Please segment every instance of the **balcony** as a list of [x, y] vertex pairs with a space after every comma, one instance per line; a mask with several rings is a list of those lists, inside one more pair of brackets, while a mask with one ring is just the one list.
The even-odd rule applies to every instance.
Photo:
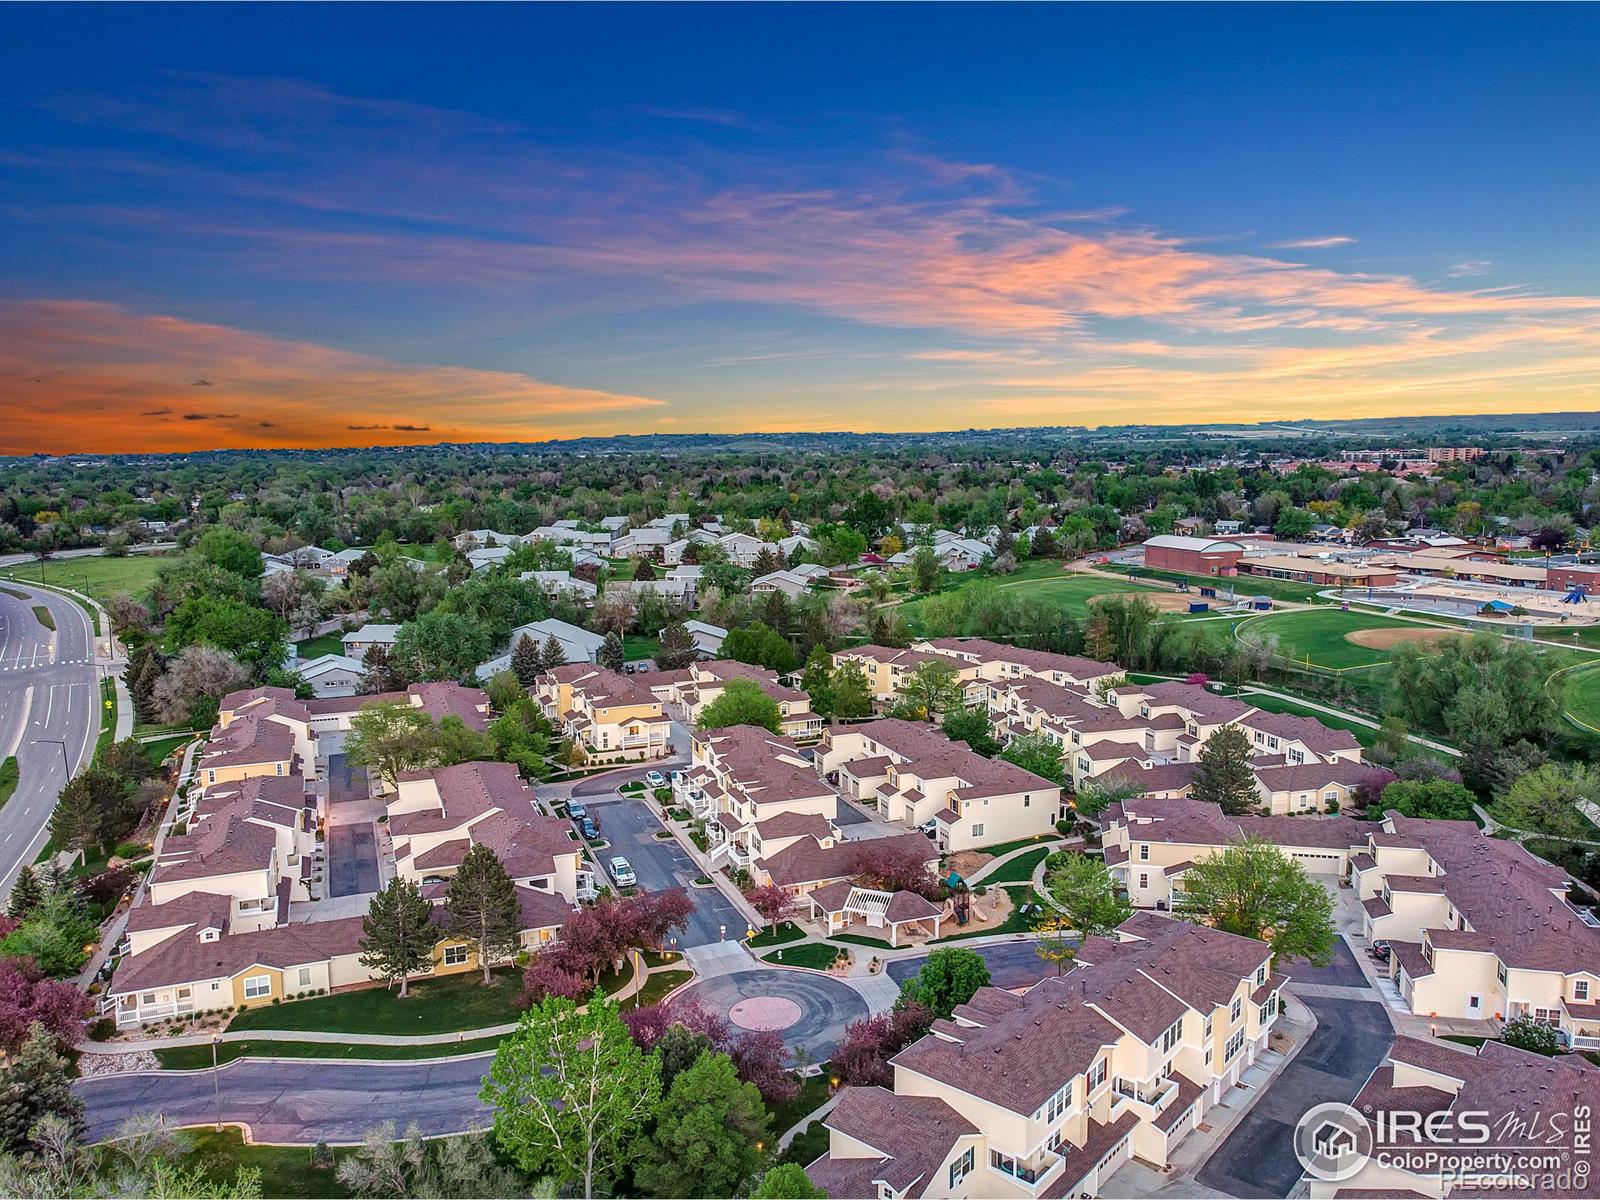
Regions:
[[1117, 1078], [1114, 1089], [1118, 1097], [1127, 1101], [1127, 1107], [1131, 1107], [1142, 1119], [1151, 1120], [1162, 1112], [1177, 1096], [1178, 1084], [1175, 1079], [1166, 1077], [1143, 1083]]
[[1042, 1153], [1042, 1160], [1036, 1165], [1030, 1166], [998, 1151], [991, 1151], [988, 1170], [994, 1174], [1003, 1177], [1014, 1186], [1019, 1186], [1036, 1196], [1055, 1182], [1065, 1168], [1065, 1154], [1070, 1145], [1064, 1141], [1059, 1149]]
[[1589, 1051], [1600, 1050], [1600, 1036], [1576, 1033], [1563, 1028], [1560, 1032], [1562, 1041], [1573, 1051]]

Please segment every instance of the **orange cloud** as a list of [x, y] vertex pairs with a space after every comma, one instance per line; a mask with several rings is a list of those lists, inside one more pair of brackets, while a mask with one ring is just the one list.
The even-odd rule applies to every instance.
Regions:
[[615, 414], [659, 407], [661, 400], [548, 383], [519, 373], [440, 365], [411, 365], [305, 342], [165, 316], [137, 314], [115, 305], [76, 301], [0, 302], [0, 397], [8, 417], [0, 436], [0, 454], [46, 451], [162, 451], [227, 447], [299, 447], [457, 441], [521, 441], [586, 432]]

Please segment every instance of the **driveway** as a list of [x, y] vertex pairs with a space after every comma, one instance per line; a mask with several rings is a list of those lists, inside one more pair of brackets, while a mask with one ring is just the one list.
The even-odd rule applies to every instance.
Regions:
[[342, 753], [328, 755], [327, 766], [328, 795], [330, 807], [340, 803], [357, 802], [367, 802], [369, 795], [366, 768], [349, 765], [347, 756]]
[[160, 1111], [171, 1126], [205, 1125], [217, 1120], [248, 1126], [256, 1142], [298, 1144], [360, 1142], [367, 1129], [391, 1119], [402, 1129], [414, 1121], [426, 1137], [488, 1127], [490, 1111], [478, 1101], [478, 1089], [492, 1059], [488, 1054], [436, 1063], [345, 1063], [313, 1060], [265, 1062], [242, 1059], [222, 1066], [216, 1074], [217, 1099], [213, 1095], [212, 1071], [152, 1072], [80, 1079], [73, 1086], [85, 1104], [89, 1140], [109, 1138], [126, 1117]]
[[594, 853], [604, 867], [612, 856], [623, 855], [633, 867], [640, 887], [647, 891], [660, 891], [681, 886], [687, 890], [696, 907], [684, 931], [678, 935], [680, 949], [742, 938], [749, 922], [718, 888], [691, 888], [692, 881], [701, 874], [699, 867], [675, 839], [657, 839], [654, 835], [665, 828], [644, 802], [618, 799], [585, 802], [589, 813], [599, 820], [602, 836], [611, 843], [610, 847]]
[[[1039, 959], [1033, 941], [964, 947], [981, 956], [989, 967], [992, 985], [1007, 990], [1029, 987], [1049, 975], [1055, 974], [1055, 967]], [[914, 957], [897, 959], [888, 964], [887, 973], [898, 984], [916, 974], [927, 960], [927, 954]]]
[[328, 895], [332, 898], [378, 892], [381, 886], [375, 825], [370, 822], [348, 824], [329, 824], [326, 831], [326, 844]]
[[1383, 1003], [1375, 997], [1369, 1001], [1302, 996], [1298, 999], [1313, 1010], [1319, 1024], [1307, 1043], [1271, 1083], [1195, 1177], [1202, 1186], [1233, 1197], [1264, 1198], [1289, 1196], [1304, 1172], [1292, 1149], [1295, 1123], [1311, 1107], [1324, 1102], [1350, 1102], [1388, 1051], [1394, 1035]]
[[1331, 986], [1366, 988], [1370, 986], [1349, 945], [1341, 938], [1336, 938], [1334, 945], [1334, 955], [1329, 967], [1316, 967], [1303, 960], [1290, 960], [1282, 971], [1289, 976], [1292, 984], [1313, 984]]

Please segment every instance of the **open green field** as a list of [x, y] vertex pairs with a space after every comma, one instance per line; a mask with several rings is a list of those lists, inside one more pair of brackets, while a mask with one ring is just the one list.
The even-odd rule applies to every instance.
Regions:
[[298, 643], [297, 650], [299, 660], [303, 662], [328, 654], [343, 654], [342, 632], [333, 631]]
[[26, 582], [42, 583], [76, 590], [103, 602], [120, 593], [126, 593], [138, 597], [146, 593], [164, 556], [146, 554], [112, 558], [102, 556], [49, 559], [6, 569], [2, 575]]
[[[1059, 560], [1025, 561], [1013, 574], [1001, 576], [982, 569], [970, 572], [945, 573], [935, 594], [947, 593], [985, 584], [1046, 602], [1059, 609], [1064, 616], [1081, 620], [1089, 615], [1091, 601], [1098, 596], [1134, 593], [1147, 594], [1156, 590], [1131, 582], [1089, 574], [1068, 574]], [[927, 597], [913, 596], [894, 609], [915, 632], [920, 632], [919, 613]]]
[[659, 650], [661, 644], [658, 638], [647, 635], [629, 633], [623, 638], [625, 661], [637, 661], [650, 658]]
[[1188, 582], [1193, 590], [1197, 590], [1201, 587], [1214, 587], [1224, 596], [1231, 591], [1240, 597], [1263, 595], [1275, 598], [1313, 603], [1324, 603], [1318, 594], [1325, 589], [1325, 585], [1312, 585], [1265, 577], [1242, 575], [1232, 578], [1219, 578], [1110, 562], [1100, 569], [1126, 574], [1134, 578], [1150, 578], [1174, 582]]
[[1366, 630], [1426, 631], [1428, 627], [1375, 614], [1331, 609], [1268, 614], [1243, 622], [1238, 628], [1239, 635], [1257, 644], [1269, 634], [1277, 638], [1280, 655], [1305, 663], [1335, 669], [1367, 667], [1389, 662], [1391, 650], [1360, 645], [1348, 639], [1347, 635]]
[[1600, 660], [1574, 668], [1566, 672], [1560, 677], [1563, 684], [1563, 704], [1568, 717], [1581, 727], [1600, 734]]

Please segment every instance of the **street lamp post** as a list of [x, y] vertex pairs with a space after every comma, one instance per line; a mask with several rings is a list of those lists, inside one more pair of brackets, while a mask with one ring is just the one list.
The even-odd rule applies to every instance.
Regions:
[[220, 1085], [218, 1059], [218, 1045], [220, 1041], [220, 1034], [213, 1033], [211, 1040], [216, 1128], [219, 1132], [222, 1128], [222, 1119], [220, 1101]]

